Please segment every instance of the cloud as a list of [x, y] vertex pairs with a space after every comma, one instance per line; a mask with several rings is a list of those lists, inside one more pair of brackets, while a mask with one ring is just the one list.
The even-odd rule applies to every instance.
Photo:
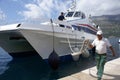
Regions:
[[[50, 1], [46, 0], [33, 0], [33, 3], [29, 3], [25, 4], [25, 10], [24, 10], [18, 13], [25, 17], [25, 19], [31, 20], [34, 19], [51, 18], [54, 18], [58, 16], [61, 11], [66, 11], [70, 6], [72, 0], [48, 0]], [[88, 2], [88, 0], [76, 0], [77, 2], [77, 9], [81, 11], [86, 13], [87, 15], [92, 14], [90, 15], [97, 16], [107, 14], [120, 14], [120, 9], [119, 0], [113, 0], [115, 1], [111, 0], [92, 0]]]
[[0, 20], [4, 20], [6, 17], [6, 16], [0, 8]]
[[24, 19], [34, 19], [49, 18], [54, 18], [54, 16], [59, 15], [59, 14], [61, 11], [65, 11], [68, 5], [65, 5], [64, 2], [63, 2], [60, 0], [49, 0], [49, 3], [48, 0], [34, 0], [34, 2], [33, 3], [25, 4], [25, 9], [28, 9], [20, 12], [18, 13], [22, 15], [26, 18]]
[[36, 19], [40, 17], [38, 16], [42, 16], [42, 13], [40, 13], [40, 10], [38, 6], [34, 4], [29, 4], [25, 5], [25, 8], [29, 9], [28, 10], [21, 12], [18, 13], [21, 14], [26, 18], [24, 19]]
[[78, 9], [83, 11], [88, 14], [93, 14], [91, 15], [97, 16], [106, 14], [110, 15], [111, 13], [111, 15], [116, 14], [120, 14], [120, 7], [119, 3], [120, 1], [118, 0], [113, 0], [115, 1], [111, 0], [92, 0], [88, 2], [88, 0], [79, 0], [77, 5], [79, 6], [77, 7]]

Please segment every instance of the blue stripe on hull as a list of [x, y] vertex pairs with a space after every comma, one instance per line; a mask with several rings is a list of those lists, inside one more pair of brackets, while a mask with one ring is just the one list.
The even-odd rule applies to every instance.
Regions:
[[78, 25], [80, 26], [74, 25], [71, 26], [76, 30], [81, 31], [82, 30], [87, 33], [94, 34], [95, 36], [96, 32], [97, 31], [94, 31], [86, 27], [82, 26]]

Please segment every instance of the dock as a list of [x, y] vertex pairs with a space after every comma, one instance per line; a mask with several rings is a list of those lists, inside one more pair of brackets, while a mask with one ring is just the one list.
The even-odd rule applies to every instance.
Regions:
[[[103, 80], [120, 80], [120, 58], [116, 58], [116, 59], [109, 61], [105, 64], [104, 73], [102, 79]], [[59, 80], [97, 80], [97, 74], [96, 76], [97, 69], [96, 71], [96, 66], [89, 68], [84, 70], [77, 73], [72, 74], [68, 76], [58, 79]]]

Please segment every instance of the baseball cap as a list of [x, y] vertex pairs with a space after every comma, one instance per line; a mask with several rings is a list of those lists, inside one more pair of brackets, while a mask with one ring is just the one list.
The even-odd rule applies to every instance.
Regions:
[[98, 35], [102, 35], [104, 33], [101, 31], [97, 31], [96, 35], [97, 34]]

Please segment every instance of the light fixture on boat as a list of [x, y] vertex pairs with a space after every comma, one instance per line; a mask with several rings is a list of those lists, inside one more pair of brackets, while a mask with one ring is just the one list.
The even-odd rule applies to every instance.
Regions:
[[21, 24], [18, 24], [17, 27], [20, 27]]

